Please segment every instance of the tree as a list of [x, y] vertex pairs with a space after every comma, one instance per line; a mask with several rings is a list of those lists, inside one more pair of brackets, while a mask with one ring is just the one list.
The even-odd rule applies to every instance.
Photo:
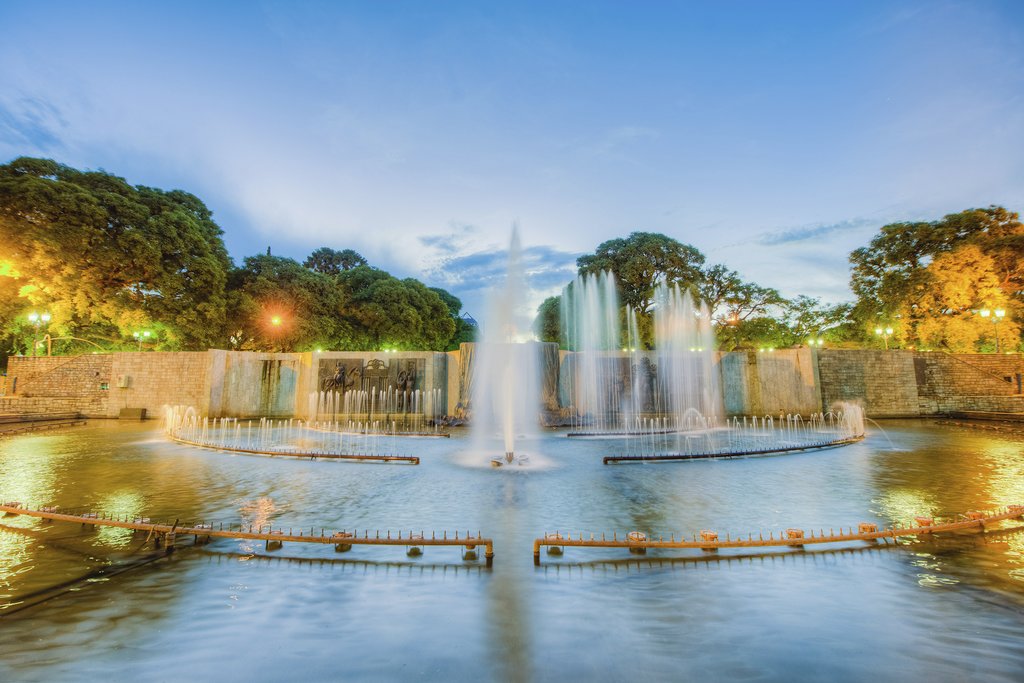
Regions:
[[718, 264], [703, 270], [697, 288], [699, 296], [707, 305], [713, 316], [722, 323], [727, 319], [732, 318], [733, 311], [728, 310], [725, 302], [743, 287], [743, 283], [737, 272], [730, 270], [725, 266]]
[[[755, 320], [762, 321], [770, 320], [781, 325], [785, 307], [787, 302], [777, 290], [750, 283], [743, 283], [737, 277], [722, 295], [717, 319], [719, 336], [719, 345], [724, 349], [733, 349], [748, 345], [757, 345], [767, 323], [759, 322], [757, 326], [751, 327], [744, 324]], [[777, 339], [772, 345], [785, 346], [791, 345]], [[729, 313], [724, 319], [721, 313], [723, 309]], [[773, 331], [773, 336], [778, 336], [777, 332]]]
[[701, 281], [701, 269], [706, 258], [695, 248], [659, 233], [633, 232], [626, 238], [613, 239], [600, 244], [594, 254], [581, 256], [576, 260], [580, 275], [610, 271], [614, 274], [622, 303], [630, 306], [641, 315], [647, 315], [653, 302], [654, 291], [657, 285], [663, 282], [670, 285], [677, 284], [683, 287], [689, 287]]
[[[995, 308], [1005, 308], [1007, 304], [993, 260], [976, 245], [967, 244], [955, 250], [941, 254], [927, 267], [924, 291], [918, 300], [902, 311], [903, 326], [897, 331], [897, 335], [928, 347], [941, 347], [956, 352], [970, 352], [976, 350], [980, 342], [994, 339], [995, 327], [976, 311], [989, 305]], [[1020, 330], [1017, 322], [1010, 318], [1002, 323], [1001, 335], [1013, 339], [1020, 339]]]
[[367, 266], [367, 260], [354, 250], [346, 249], [339, 251], [326, 247], [321, 247], [312, 252], [303, 263], [304, 267], [325, 275], [336, 275], [344, 271], [360, 266]]
[[232, 293], [232, 339], [236, 347], [245, 350], [302, 351], [317, 348], [343, 348], [353, 333], [343, 315], [345, 305], [344, 292], [330, 276], [307, 269], [292, 259], [263, 255], [246, 257], [242, 267], [232, 272], [230, 286]]
[[792, 344], [802, 344], [811, 338], [828, 340], [832, 342], [845, 341], [856, 338], [857, 334], [851, 316], [853, 304], [843, 303], [830, 305], [821, 303], [819, 299], [800, 295], [786, 303], [784, 318], [793, 335]]
[[384, 271], [366, 266], [358, 266], [340, 274], [338, 281], [346, 295], [345, 316], [352, 330], [351, 344], [354, 349], [377, 349], [383, 347], [417, 350], [445, 350], [455, 334], [457, 326], [449, 305], [437, 293], [413, 278], [399, 280]]
[[561, 343], [561, 296], [550, 296], [538, 308], [538, 313], [533, 324], [533, 330], [540, 341]]
[[84, 172], [44, 159], [20, 158], [0, 167], [0, 240], [6, 247], [4, 258], [19, 285], [21, 308], [44, 307], [53, 314], [52, 328], [65, 335], [104, 338], [114, 343], [130, 340], [133, 331], [145, 328], [156, 333], [153, 337], [162, 348], [205, 348], [222, 340], [226, 305], [225, 286], [231, 263], [221, 238], [222, 232], [203, 203], [189, 193], [129, 185], [124, 179], [102, 172]]
[[461, 300], [442, 288], [430, 287], [430, 291], [435, 292], [447, 307], [455, 324], [455, 332], [445, 348], [446, 351], [457, 350], [462, 343], [476, 341], [476, 326], [460, 315], [462, 308]]
[[[970, 209], [933, 222], [897, 223], [883, 226], [867, 247], [855, 250], [851, 255], [851, 286], [857, 298], [853, 315], [867, 332], [879, 325], [893, 326], [898, 339], [910, 345], [932, 345], [936, 341], [962, 349], [971, 335], [961, 326], [965, 314], [960, 305], [945, 297], [940, 287], [953, 285], [978, 288], [972, 307], [1005, 305], [1013, 329], [1018, 329], [1024, 312], [1024, 231], [1016, 213], [994, 206], [986, 209]], [[955, 266], [958, 261], [983, 269], [971, 271]], [[999, 288], [998, 294], [983, 284], [994, 280]], [[1019, 332], [1011, 346], [1020, 345]]]

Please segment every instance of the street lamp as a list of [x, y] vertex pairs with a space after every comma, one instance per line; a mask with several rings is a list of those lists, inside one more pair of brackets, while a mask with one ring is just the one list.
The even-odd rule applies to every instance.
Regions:
[[889, 327], [883, 328], [880, 327], [875, 329], [876, 336], [882, 336], [884, 343], [885, 349], [888, 350], [888, 339], [894, 332], [893, 328]]
[[268, 324], [267, 333], [269, 337], [273, 342], [271, 346], [271, 350], [274, 351], [278, 350], [283, 351], [287, 350], [283, 347], [278, 347], [277, 344], [280, 340], [283, 329], [284, 320], [281, 315], [272, 315], [267, 321]]
[[993, 311], [986, 308], [980, 310], [979, 313], [983, 318], [987, 318], [991, 316], [994, 327], [994, 331], [996, 346], [995, 352], [1000, 354], [1000, 348], [998, 332], [998, 321], [1005, 316], [1005, 309], [996, 309]]
[[35, 331], [33, 335], [32, 352], [32, 356], [36, 357], [36, 337], [37, 337], [42, 324], [48, 323], [51, 319], [51, 315], [47, 312], [40, 314], [33, 312], [31, 312], [28, 316], [29, 321], [34, 325]]
[[143, 339], [148, 339], [151, 335], [151, 331], [143, 331], [141, 332], [137, 331], [133, 333], [133, 337], [137, 340], [138, 344], [138, 351], [141, 352]]

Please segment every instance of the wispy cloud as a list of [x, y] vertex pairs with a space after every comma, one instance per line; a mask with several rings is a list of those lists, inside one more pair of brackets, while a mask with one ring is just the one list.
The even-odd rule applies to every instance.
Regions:
[[867, 227], [874, 227], [879, 225], [879, 221], [875, 219], [863, 218], [855, 218], [833, 223], [815, 224], [781, 229], [764, 233], [756, 236], [754, 242], [761, 245], [770, 246], [814, 240], [833, 233], [857, 231]]
[[578, 146], [585, 156], [622, 161], [629, 160], [632, 147], [642, 142], [655, 140], [660, 137], [660, 131], [649, 127], [633, 124], [626, 124], [603, 130], [597, 137], [581, 141]]
[[424, 247], [435, 250], [441, 254], [454, 255], [465, 245], [466, 241], [479, 234], [479, 228], [471, 224], [452, 222], [452, 230], [445, 234], [430, 234], [417, 237], [417, 241]]
[[[427, 281], [445, 288], [463, 300], [464, 308], [475, 316], [486, 318], [488, 294], [501, 286], [505, 280], [509, 255], [508, 247], [489, 246], [474, 248], [452, 248], [453, 244], [429, 238], [424, 243], [438, 250], [435, 259], [424, 268], [422, 275]], [[528, 291], [522, 292], [520, 317], [524, 319], [526, 330], [538, 306], [546, 297], [556, 293], [575, 277], [577, 253], [565, 251], [551, 246], [540, 245], [523, 248], [521, 256]]]
[[[439, 280], [464, 292], [487, 290], [504, 279], [509, 255], [505, 247], [466, 253], [453, 252], [426, 268], [425, 273], [433, 279]], [[564, 251], [550, 246], [532, 246], [524, 249], [522, 253], [523, 265], [527, 281], [532, 290], [548, 292], [554, 287], [566, 285], [576, 274], [575, 262], [578, 254]]]
[[40, 150], [52, 150], [61, 147], [61, 130], [67, 127], [67, 123], [58, 108], [49, 102], [41, 99], [29, 97], [20, 97], [15, 99], [0, 100], [0, 137], [17, 144]]

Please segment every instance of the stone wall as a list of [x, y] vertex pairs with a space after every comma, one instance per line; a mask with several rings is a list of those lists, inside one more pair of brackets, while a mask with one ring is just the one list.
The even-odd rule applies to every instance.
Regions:
[[[80, 356], [64, 357], [12, 357], [8, 359], [8, 398], [5, 402], [11, 412], [78, 412], [89, 417], [106, 417], [110, 409], [112, 393], [115, 388], [110, 380], [115, 354], [89, 354]], [[18, 399], [33, 399], [19, 402]]]
[[839, 401], [855, 401], [863, 405], [869, 417], [899, 417], [919, 415], [917, 378], [915, 373], [914, 352], [891, 350], [834, 350], [825, 349], [816, 351], [821, 390], [822, 409], [826, 410]]
[[807, 414], [819, 411], [822, 402], [814, 353], [809, 348], [779, 350], [768, 352], [735, 352], [720, 354], [723, 397], [726, 415]]
[[120, 352], [112, 355], [109, 396], [106, 417], [117, 417], [122, 409], [145, 409], [148, 417], [159, 418], [165, 405], [192, 405], [202, 414], [207, 414], [210, 396], [208, 374], [212, 352], [185, 352], [163, 353], [141, 352]]
[[[117, 417], [122, 408], [145, 408], [150, 417], [158, 417], [164, 405], [191, 405], [204, 415], [247, 417], [263, 416], [307, 418], [310, 393], [322, 383], [323, 365], [350, 359], [357, 362], [382, 361], [389, 371], [417, 362], [416, 389], [439, 390], [441, 409], [456, 417], [469, 403], [475, 346], [465, 343], [459, 351], [448, 353], [367, 353], [281, 354], [217, 351], [186, 353], [138, 353], [92, 354], [75, 357], [15, 357], [8, 360], [7, 397], [0, 398], [0, 412], [78, 412], [90, 417]], [[727, 414], [809, 413], [828, 409], [837, 401], [859, 401], [870, 417], [901, 417], [969, 411], [1024, 412], [1024, 357], [1020, 354], [952, 354], [872, 350], [789, 349], [766, 353], [722, 353], [718, 359]], [[554, 345], [542, 345], [544, 408], [555, 419], [563, 407], [557, 390], [573, 354], [558, 351]]]
[[1024, 358], [1019, 354], [949, 354], [933, 352], [915, 354], [915, 366], [919, 396], [919, 406], [921, 414], [929, 414], [979, 410], [1002, 412], [1014, 412], [1023, 410], [1021, 390], [1024, 382]]
[[1020, 354], [952, 354], [937, 352], [918, 352], [899, 350], [822, 350], [817, 352], [823, 407], [840, 400], [861, 401], [870, 417], [887, 417], [931, 415], [962, 411], [1024, 412], [1024, 398], [1021, 394], [1024, 359]]

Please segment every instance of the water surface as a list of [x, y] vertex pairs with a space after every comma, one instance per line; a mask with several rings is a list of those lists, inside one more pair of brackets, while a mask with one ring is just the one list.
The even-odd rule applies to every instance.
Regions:
[[[421, 466], [375, 465], [238, 456], [165, 443], [156, 423], [95, 422], [77, 429], [0, 440], [0, 498], [170, 519], [263, 523], [302, 528], [479, 531], [496, 542], [494, 567], [462, 559], [458, 548], [427, 548], [423, 557], [410, 560], [401, 548], [359, 548], [337, 555], [331, 547], [292, 545], [268, 554], [260, 543], [220, 540], [154, 560], [141, 535], [14, 517], [0, 522], [0, 681], [188, 680], [595, 680], [946, 680], [1019, 681], [1024, 670], [1024, 534], [998, 531], [889, 546], [851, 545], [843, 549], [749, 553], [723, 551], [719, 560], [698, 551], [652, 551], [640, 558], [625, 551], [574, 549], [533, 566], [532, 540], [545, 532], [691, 534], [705, 528], [736, 535], [796, 527], [826, 529], [1024, 503], [1024, 436], [908, 421], [883, 423], [890, 442], [875, 429], [863, 443], [830, 451], [738, 460], [604, 466], [602, 456], [620, 452], [620, 441], [571, 440], [556, 431], [519, 445], [543, 467], [513, 472], [491, 470], [487, 456], [469, 453], [469, 438], [405, 440], [398, 449], [422, 457]], [[95, 577], [95, 569], [139, 564], [115, 576]]]

